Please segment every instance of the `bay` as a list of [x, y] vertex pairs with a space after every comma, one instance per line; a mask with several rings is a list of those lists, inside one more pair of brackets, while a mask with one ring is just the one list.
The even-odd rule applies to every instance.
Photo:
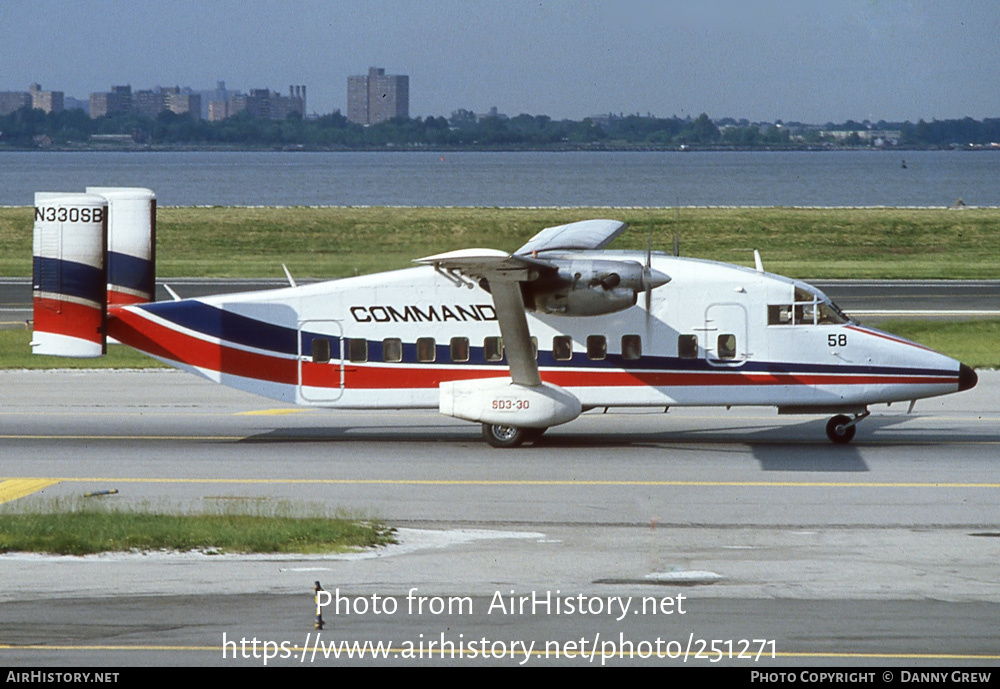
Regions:
[[235, 152], [197, 151], [185, 152], [0, 152], [0, 205], [32, 205], [35, 191], [81, 191], [87, 186], [140, 186], [155, 190], [160, 205], [337, 206], [643, 206], [948, 206], [960, 199], [969, 206], [1000, 206], [1000, 151], [651, 152]]

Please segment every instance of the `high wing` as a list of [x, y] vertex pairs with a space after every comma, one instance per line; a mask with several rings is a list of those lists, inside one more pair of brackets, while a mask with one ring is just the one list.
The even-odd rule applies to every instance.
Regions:
[[[625, 223], [611, 220], [588, 220], [548, 228], [541, 231], [513, 254], [491, 249], [465, 249], [417, 259], [416, 263], [429, 264], [458, 285], [466, 278], [473, 278], [492, 293], [513, 383], [530, 387], [541, 386], [541, 381], [525, 313], [528, 310], [556, 315], [587, 316], [614, 312], [635, 305], [637, 292], [650, 290], [669, 281], [670, 277], [632, 260], [617, 260], [562, 256], [559, 251], [590, 250], [603, 248], [628, 227]], [[540, 252], [554, 252], [546, 258], [539, 258]]]
[[513, 253], [517, 255], [528, 255], [538, 252], [553, 250], [574, 250], [603, 249], [627, 228], [627, 223], [613, 220], [594, 219], [545, 228], [532, 237], [527, 243]]

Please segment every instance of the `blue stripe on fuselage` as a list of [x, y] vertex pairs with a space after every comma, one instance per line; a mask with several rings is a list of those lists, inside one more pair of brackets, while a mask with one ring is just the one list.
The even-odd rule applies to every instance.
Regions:
[[[539, 350], [538, 363], [541, 368], [556, 369], [563, 367], [644, 371], [669, 371], [681, 373], [714, 372], [737, 372], [780, 375], [799, 374], [948, 376], [956, 376], [958, 371], [926, 368], [860, 365], [756, 361], [711, 363], [704, 358], [686, 359], [676, 357], [643, 355], [639, 360], [624, 360], [620, 354], [609, 354], [605, 360], [590, 360], [584, 352], [574, 352], [570, 360], [556, 361], [551, 351]], [[173, 302], [158, 302], [132, 307], [147, 311], [177, 325], [225, 342], [291, 356], [297, 355], [296, 341], [297, 331], [293, 328], [282, 326], [241, 315], [193, 299]], [[483, 347], [470, 345], [468, 362], [451, 362], [449, 343], [438, 343], [435, 348], [436, 362], [418, 362], [416, 344], [403, 342], [401, 364], [432, 363], [454, 365], [488, 365], [507, 366], [506, 357], [499, 361], [485, 361]], [[334, 359], [339, 357], [339, 337], [330, 335], [303, 331], [301, 352], [309, 356], [313, 338], [330, 340]], [[382, 340], [368, 340], [368, 361], [380, 362], [384, 360]]]

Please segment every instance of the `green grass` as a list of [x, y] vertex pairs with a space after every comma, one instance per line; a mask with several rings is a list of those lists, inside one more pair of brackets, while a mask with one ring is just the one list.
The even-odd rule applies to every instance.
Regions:
[[166, 364], [160, 362], [123, 345], [109, 345], [107, 356], [98, 358], [82, 359], [50, 356], [34, 355], [30, 348], [31, 332], [23, 328], [0, 330], [0, 369], [117, 369], [140, 368], [169, 368]]
[[[212, 553], [331, 553], [351, 551], [394, 543], [393, 530], [377, 522], [326, 516], [314, 508], [297, 509], [285, 503], [276, 504], [239, 501], [235, 504], [215, 505], [198, 514], [182, 514], [149, 510], [148, 506], [118, 507], [106, 502], [115, 498], [80, 498], [75, 500], [21, 501], [7, 505], [0, 512], [0, 552], [41, 552], [68, 555], [81, 555], [113, 551], [198, 551]], [[319, 512], [319, 516], [308, 516], [309, 511]]]
[[[627, 221], [631, 228], [611, 248], [644, 249], [648, 232], [655, 249], [671, 251], [675, 230], [680, 234], [681, 255], [751, 265], [753, 248], [761, 250], [767, 270], [799, 278], [1000, 278], [1000, 209], [983, 208], [947, 209], [641, 208], [504, 209], [492, 208], [321, 208], [167, 207], [157, 210], [157, 272], [160, 277], [216, 276], [225, 277], [282, 277], [281, 263], [287, 263], [294, 275], [305, 277], [341, 277], [411, 266], [411, 259], [453, 249], [479, 247], [514, 250], [543, 227], [589, 218], [606, 217]], [[23, 276], [31, 274], [32, 208], [0, 208], [0, 276]]]

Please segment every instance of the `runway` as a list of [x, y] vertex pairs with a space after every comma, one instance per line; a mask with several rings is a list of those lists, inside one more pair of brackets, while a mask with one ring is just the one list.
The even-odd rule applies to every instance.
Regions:
[[[223, 503], [286, 500], [378, 517], [398, 528], [399, 546], [353, 557], [265, 557], [158, 554], [68, 558], [0, 555], [0, 659], [8, 665], [262, 665], [264, 657], [223, 644], [236, 638], [274, 641], [278, 652], [268, 664], [334, 663], [314, 656], [312, 582], [369, 608], [329, 615], [321, 643], [342, 639], [391, 642], [389, 658], [352, 660], [362, 664], [556, 664], [685, 663], [673, 641], [684, 647], [688, 664], [775, 665], [998, 665], [1000, 586], [995, 573], [1000, 550], [998, 449], [1000, 445], [1000, 373], [981, 372], [979, 387], [961, 394], [919, 402], [911, 416], [904, 405], [875, 407], [850, 447], [833, 446], [825, 439], [823, 417], [778, 417], [773, 410], [672, 410], [667, 414], [590, 414], [548, 433], [540, 445], [513, 451], [492, 450], [480, 439], [478, 427], [426, 412], [370, 413], [288, 409], [175, 372], [61, 372], [0, 372], [0, 499], [14, 505], [116, 488], [119, 494], [96, 499], [180, 509]], [[502, 657], [440, 656], [447, 645], [418, 658], [419, 642], [468, 643], [474, 639], [506, 642]], [[531, 598], [526, 615], [496, 608], [512, 596]], [[551, 600], [587, 604], [587, 612], [556, 613]], [[614, 615], [612, 599], [650, 603]], [[395, 613], [372, 611], [378, 600], [394, 600]], [[635, 657], [661, 640], [661, 657]], [[455, 602], [455, 610], [434, 612], [434, 603]], [[611, 656], [631, 641], [633, 657]], [[757, 659], [730, 657], [751, 647]], [[411, 607], [422, 597], [426, 606], [419, 615]]]

